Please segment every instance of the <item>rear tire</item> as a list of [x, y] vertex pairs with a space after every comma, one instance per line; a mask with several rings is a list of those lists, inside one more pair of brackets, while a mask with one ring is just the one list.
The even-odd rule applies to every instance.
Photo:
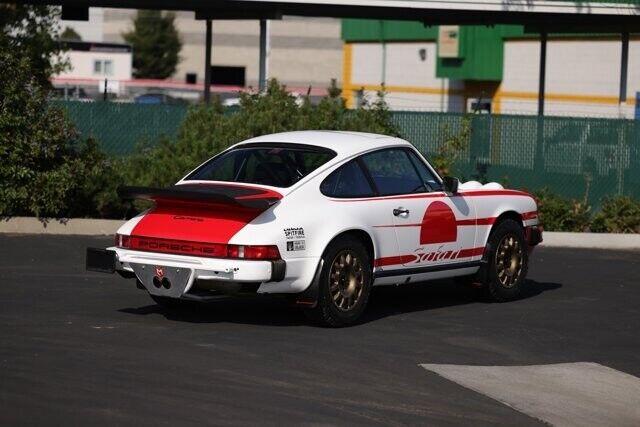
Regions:
[[315, 308], [306, 310], [306, 314], [309, 318], [326, 326], [335, 327], [341, 327], [351, 325], [358, 321], [365, 309], [369, 298], [372, 285], [372, 270], [370, 257], [363, 243], [359, 240], [350, 236], [345, 236], [337, 239], [330, 243], [322, 257], [323, 264], [320, 276], [317, 304]]
[[528, 266], [528, 252], [523, 227], [513, 219], [505, 219], [496, 225], [489, 236], [485, 258], [487, 262], [475, 278], [468, 281], [475, 285], [474, 293], [479, 297], [496, 302], [510, 301], [519, 298], [523, 292]]

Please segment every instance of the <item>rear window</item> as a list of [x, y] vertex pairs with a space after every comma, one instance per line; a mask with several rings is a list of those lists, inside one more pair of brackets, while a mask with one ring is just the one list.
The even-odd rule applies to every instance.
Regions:
[[186, 180], [202, 180], [249, 183], [266, 185], [283, 188], [291, 186], [335, 156], [335, 152], [320, 147], [302, 146], [282, 144], [265, 145], [252, 144], [245, 146], [241, 146], [218, 155], [197, 169], [186, 178]]

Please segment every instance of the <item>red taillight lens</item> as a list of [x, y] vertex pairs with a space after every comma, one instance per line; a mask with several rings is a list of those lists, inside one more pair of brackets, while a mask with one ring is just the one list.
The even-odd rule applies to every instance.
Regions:
[[271, 260], [275, 260], [280, 259], [280, 254], [277, 246], [273, 245], [250, 246], [246, 245], [228, 245], [227, 254], [228, 258], [248, 259]]
[[273, 245], [266, 245], [264, 246], [245, 246], [244, 251], [244, 258], [249, 259], [258, 259], [273, 260], [280, 259], [280, 254], [277, 246]]
[[125, 248], [129, 248], [130, 246], [130, 236], [123, 235], [119, 234], [116, 234], [115, 239], [115, 245], [118, 247]]

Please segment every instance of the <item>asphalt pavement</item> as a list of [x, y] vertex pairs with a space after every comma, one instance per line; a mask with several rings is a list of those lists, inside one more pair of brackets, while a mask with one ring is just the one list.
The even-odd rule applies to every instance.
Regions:
[[179, 311], [163, 311], [129, 279], [84, 271], [84, 247], [109, 245], [112, 239], [69, 236], [0, 236], [0, 425], [498, 425], [543, 425], [542, 421], [421, 367], [425, 364], [508, 366], [588, 362], [640, 378], [640, 252], [538, 248], [531, 257], [527, 294], [518, 301], [500, 304], [476, 302], [466, 290], [448, 281], [419, 285], [375, 288], [362, 325], [334, 330], [310, 325], [299, 311], [279, 299], [257, 298], [219, 301]]

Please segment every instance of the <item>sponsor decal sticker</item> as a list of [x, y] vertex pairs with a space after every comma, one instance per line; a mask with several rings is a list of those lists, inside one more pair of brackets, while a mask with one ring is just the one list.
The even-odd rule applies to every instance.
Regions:
[[304, 229], [301, 227], [297, 227], [292, 228], [287, 228], [283, 230], [285, 235], [285, 238], [288, 240], [304, 239], [305, 237]]
[[303, 240], [296, 240], [294, 241], [290, 241], [286, 242], [287, 244], [287, 251], [304, 251], [305, 249], [305, 241]]

